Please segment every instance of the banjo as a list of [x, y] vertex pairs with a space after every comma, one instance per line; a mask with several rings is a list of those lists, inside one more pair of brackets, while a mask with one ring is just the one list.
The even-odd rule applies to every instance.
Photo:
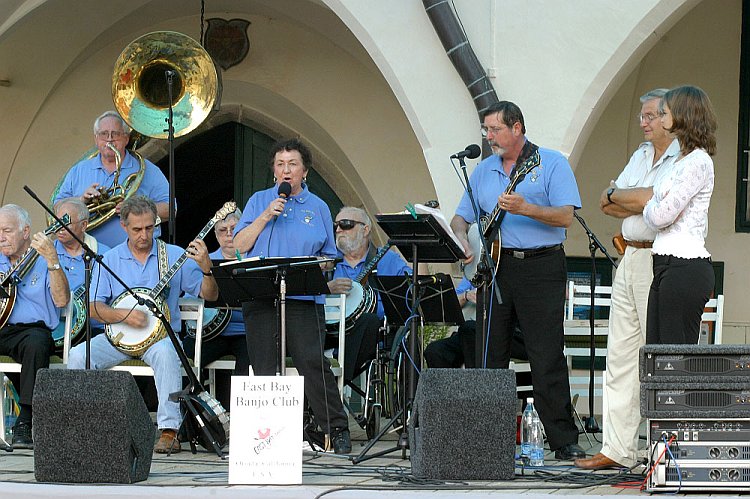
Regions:
[[[377, 302], [377, 294], [370, 286], [363, 282], [389, 250], [391, 244], [386, 244], [378, 249], [375, 255], [367, 262], [358, 276], [352, 280], [352, 288], [346, 295], [346, 299], [344, 305], [346, 311], [345, 326], [347, 331], [350, 331], [359, 317], [366, 313], [371, 313], [376, 310]], [[326, 321], [326, 329], [332, 331], [337, 329], [339, 324], [338, 320], [332, 319]], [[326, 306], [326, 312], [337, 312], [341, 309], [337, 306]]]
[[[146, 305], [139, 305], [136, 297], [126, 291], [114, 299], [110, 306], [114, 308], [122, 308], [132, 310], [141, 310], [146, 314], [147, 325], [143, 327], [133, 327], [123, 322], [105, 325], [105, 332], [109, 340], [115, 348], [128, 355], [136, 357], [140, 356], [153, 344], [166, 337], [166, 331], [163, 325], [149, 310]], [[147, 301], [153, 301], [164, 314], [166, 318], [170, 321], [170, 313], [163, 293], [169, 282], [187, 260], [187, 250], [173, 264], [152, 290], [140, 287], [133, 288], [134, 293]], [[236, 210], [236, 202], [227, 202], [209, 221], [195, 239], [203, 239], [218, 221], [222, 220], [230, 213]]]
[[[5, 326], [12, 312], [16, 298], [16, 285], [18, 285], [33, 266], [39, 255], [35, 248], [29, 247], [19, 258], [17, 262], [4, 273], [0, 281], [0, 285], [4, 290], [7, 297], [0, 298], [0, 327]], [[58, 222], [55, 222], [43, 231], [44, 235], [48, 236], [62, 229], [63, 225]], [[67, 225], [71, 218], [66, 214], [61, 219], [63, 223]]]
[[[204, 308], [203, 315], [203, 321], [202, 342], [207, 342], [215, 338], [221, 334], [231, 320], [232, 310], [227, 308]], [[185, 321], [185, 332], [190, 337], [195, 338], [196, 332], [196, 320]]]
[[[501, 245], [501, 236], [499, 228], [506, 213], [499, 201], [492, 212], [479, 218], [479, 222], [470, 229], [468, 237], [471, 248], [475, 255], [480, 255], [480, 258], [476, 258], [469, 264], [464, 267], [464, 274], [476, 287], [479, 283], [474, 281], [478, 278], [476, 270], [478, 264], [484, 257], [484, 250], [481, 246], [481, 240], [479, 236], [479, 229], [489, 245], [490, 256], [494, 262], [498, 262]], [[541, 164], [537, 146], [527, 141], [521, 156], [528, 156], [511, 171], [510, 182], [502, 194], [508, 194], [514, 191], [519, 183], [531, 172]]]

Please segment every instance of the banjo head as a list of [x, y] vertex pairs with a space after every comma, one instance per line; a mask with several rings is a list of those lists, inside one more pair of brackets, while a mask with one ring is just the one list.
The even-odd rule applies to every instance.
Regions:
[[[136, 328], [125, 323], [109, 324], [105, 326], [105, 332], [112, 345], [122, 352], [132, 356], [141, 356], [153, 344], [167, 336], [164, 327], [145, 305], [139, 305], [134, 297], [129, 294], [125, 293], [114, 300], [111, 305], [114, 308], [142, 311], [147, 316], [147, 326], [140, 328]], [[170, 313], [163, 300], [159, 298], [154, 299], [148, 294], [149, 290], [142, 288], [133, 289], [139, 297], [155, 301], [157, 305], [164, 313], [167, 319], [170, 320]]]

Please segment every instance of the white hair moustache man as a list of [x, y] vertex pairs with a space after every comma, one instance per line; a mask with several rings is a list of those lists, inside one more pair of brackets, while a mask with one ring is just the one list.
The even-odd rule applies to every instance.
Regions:
[[653, 276], [651, 247], [656, 233], [645, 224], [642, 213], [644, 192], [639, 188], [652, 186], [659, 177], [668, 173], [680, 152], [679, 143], [662, 127], [658, 110], [660, 100], [668, 89], [655, 89], [640, 97], [641, 109], [637, 119], [646, 139], [633, 154], [621, 174], [600, 195], [600, 208], [605, 214], [622, 220], [622, 244], [624, 252], [613, 282], [609, 328], [605, 395], [608, 407], [604, 415], [603, 444], [601, 452], [590, 458], [575, 460], [575, 466], [585, 469], [604, 469], [636, 465], [639, 437], [638, 432], [641, 420], [639, 396], [640, 390], [638, 365], [640, 348], [646, 341], [646, 315], [649, 292]]

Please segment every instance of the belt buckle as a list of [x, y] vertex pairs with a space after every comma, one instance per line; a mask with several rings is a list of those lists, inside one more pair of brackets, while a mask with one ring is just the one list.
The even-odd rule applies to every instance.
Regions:
[[514, 258], [519, 259], [523, 259], [525, 258], [525, 254], [523, 251], [519, 251], [513, 250], [512, 255]]

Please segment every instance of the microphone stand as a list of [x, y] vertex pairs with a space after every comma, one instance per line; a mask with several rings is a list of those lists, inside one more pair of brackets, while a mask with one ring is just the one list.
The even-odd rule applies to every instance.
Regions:
[[166, 70], [165, 75], [167, 83], [168, 97], [169, 104], [168, 111], [168, 116], [165, 120], [168, 126], [165, 131], [168, 133], [169, 155], [168, 169], [169, 179], [169, 213], [168, 232], [169, 230], [168, 240], [170, 244], [176, 244], [176, 224], [175, 201], [175, 176], [174, 153], [174, 137], [173, 114], [173, 79], [175, 72], [171, 70]]
[[594, 416], [594, 379], [595, 345], [595, 289], [596, 267], [596, 253], [597, 249], [601, 250], [605, 257], [610, 261], [614, 268], [617, 268], [617, 264], [587, 225], [583, 218], [574, 210], [574, 216], [582, 226], [589, 239], [589, 247], [591, 264], [590, 281], [590, 301], [589, 316], [590, 338], [590, 355], [589, 378], [589, 417], [586, 418], [584, 430], [589, 433], [595, 433], [601, 431]]
[[475, 255], [475, 258], [481, 258], [477, 266], [477, 273], [480, 277], [480, 282], [477, 288], [477, 329], [480, 333], [475, 346], [475, 353], [478, 367], [486, 368], [486, 354], [489, 337], [490, 318], [488, 314], [490, 306], [491, 294], [489, 286], [495, 285], [490, 289], [494, 289], [496, 299], [498, 304], [502, 304], [501, 293], [497, 282], [491, 257], [491, 251], [481, 226], [479, 206], [473, 194], [464, 157], [460, 155], [458, 159], [465, 183], [466, 189], [474, 214], [482, 250], [480, 255]]

